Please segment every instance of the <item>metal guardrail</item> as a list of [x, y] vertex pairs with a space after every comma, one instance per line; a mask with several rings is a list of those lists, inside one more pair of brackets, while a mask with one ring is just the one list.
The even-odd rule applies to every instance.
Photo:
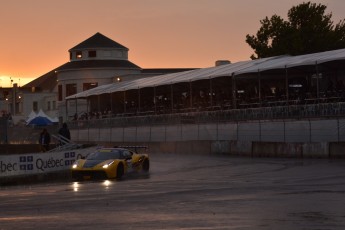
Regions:
[[138, 115], [134, 115], [126, 117], [114, 117], [98, 119], [82, 120], [73, 121], [69, 122], [69, 128], [74, 129], [92, 128], [113, 127], [145, 126], [166, 125], [193, 124], [214, 123], [235, 121], [234, 122], [250, 120], [263, 120], [286, 119], [307, 119], [325, 117], [323, 118], [345, 116], [345, 102], [339, 102], [337, 103], [311, 104], [268, 107], [239, 109], [197, 112], [181, 113], [142, 116]]

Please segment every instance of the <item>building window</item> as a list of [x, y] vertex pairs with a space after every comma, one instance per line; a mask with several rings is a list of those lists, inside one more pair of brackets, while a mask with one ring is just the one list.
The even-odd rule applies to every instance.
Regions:
[[49, 100], [47, 103], [47, 110], [50, 111], [51, 109], [51, 102]]
[[58, 85], [58, 101], [62, 101], [63, 96], [62, 98], [63, 89], [62, 91], [62, 85]]
[[33, 111], [37, 112], [38, 110], [38, 102], [37, 101], [33, 101], [33, 108], [32, 106]]
[[73, 95], [77, 93], [77, 84], [66, 84], [66, 97]]
[[94, 88], [98, 86], [98, 83], [96, 82], [94, 83], [83, 83], [83, 91], [88, 90]]
[[88, 56], [91, 57], [96, 57], [96, 51], [92, 50], [94, 51], [88, 51]]
[[81, 51], [77, 51], [76, 53], [76, 57], [77, 59], [81, 59], [82, 57], [82, 52]]
[[53, 101], [52, 104], [52, 109], [55, 110], [56, 110], [56, 101]]

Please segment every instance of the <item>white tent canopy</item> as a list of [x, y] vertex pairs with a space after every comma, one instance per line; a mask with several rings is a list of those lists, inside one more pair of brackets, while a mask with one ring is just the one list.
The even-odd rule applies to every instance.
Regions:
[[25, 121], [27, 122], [25, 123], [28, 123], [32, 120], [38, 115], [32, 110], [28, 116], [27, 117]]
[[89, 96], [107, 93], [119, 92], [134, 89], [159, 86], [185, 82], [191, 82], [204, 79], [208, 79], [226, 76], [232, 76], [269, 70], [290, 68], [298, 66], [315, 65], [327, 62], [339, 60], [345, 60], [345, 49], [336, 50], [323, 52], [297, 56], [280, 56], [253, 60], [243, 61], [231, 64], [223, 65], [219, 66], [174, 73], [152, 77], [139, 79], [125, 82], [120, 82], [104, 85], [67, 97], [65, 99], [70, 99], [85, 98]]
[[29, 114], [27, 119], [26, 120], [26, 124], [29, 124], [34, 118], [39, 117], [44, 117], [51, 121], [51, 122], [55, 123], [59, 121], [58, 118], [52, 118], [48, 116], [48, 115], [44, 113], [42, 109], [40, 109], [40, 110], [37, 114], [33, 111], [32, 110], [30, 114]]

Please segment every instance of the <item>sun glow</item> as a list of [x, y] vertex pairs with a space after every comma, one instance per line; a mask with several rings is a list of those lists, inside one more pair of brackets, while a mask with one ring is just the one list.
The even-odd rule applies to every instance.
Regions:
[[0, 87], [6, 88], [8, 87], [12, 87], [14, 83], [15, 84], [16, 84], [20, 87], [34, 80], [35, 78], [24, 77], [22, 78], [18, 77], [14, 77], [7, 75], [0, 75]]

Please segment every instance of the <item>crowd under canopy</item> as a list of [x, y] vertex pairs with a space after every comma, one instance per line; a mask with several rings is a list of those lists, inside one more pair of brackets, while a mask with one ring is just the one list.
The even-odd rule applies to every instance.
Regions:
[[66, 101], [75, 100], [87, 100], [87, 110], [83, 113], [100, 112], [110, 114], [155, 114], [180, 112], [200, 110], [235, 109], [251, 107], [286, 105], [293, 103], [321, 103], [345, 101], [345, 49], [336, 50], [297, 56], [290, 56], [286, 55], [260, 59], [244, 61], [218, 66], [175, 73], [140, 79], [103, 85], [66, 97]]

